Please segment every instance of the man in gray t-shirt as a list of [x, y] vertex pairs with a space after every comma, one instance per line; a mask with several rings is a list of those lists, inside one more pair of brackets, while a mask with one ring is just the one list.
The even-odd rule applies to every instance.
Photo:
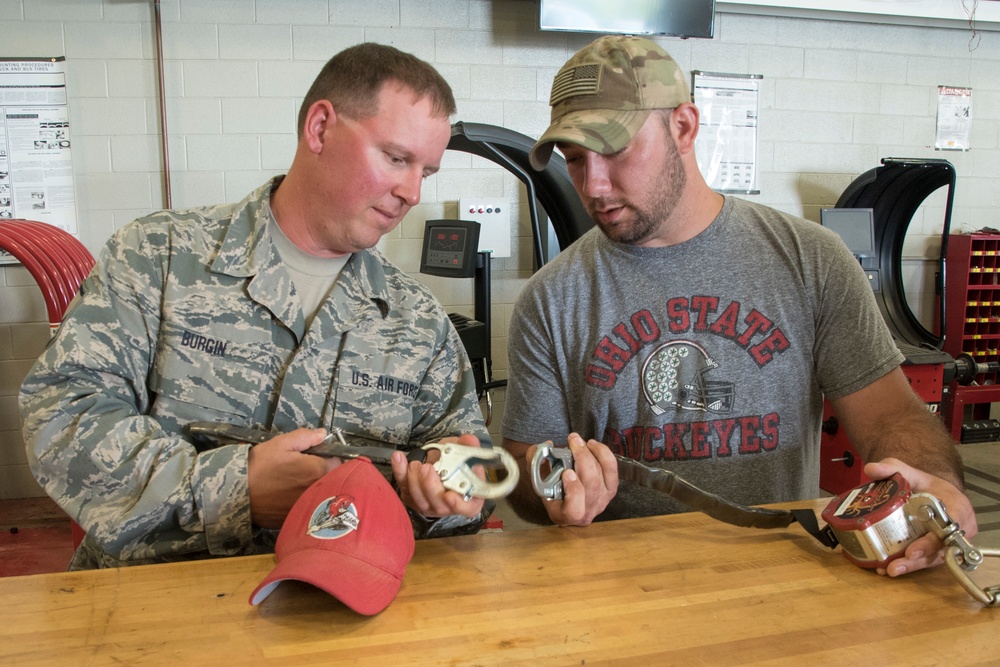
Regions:
[[[898, 366], [902, 359], [880, 315], [862, 270], [838, 237], [822, 227], [772, 209], [714, 193], [699, 173], [694, 152], [699, 116], [678, 66], [658, 45], [641, 37], [602, 37], [577, 53], [558, 73], [551, 88], [552, 124], [531, 151], [532, 167], [543, 169], [556, 145], [565, 156], [571, 180], [597, 226], [537, 273], [518, 299], [510, 325], [510, 374], [503, 426], [504, 445], [527, 467], [541, 441], [570, 445], [575, 469], [563, 473], [564, 500], [541, 502], [525, 474], [511, 502], [521, 516], [562, 525], [587, 525], [592, 521], [681, 511], [685, 508], [652, 491], [618, 483], [616, 454], [673, 471], [700, 487], [745, 505], [818, 497], [820, 423], [824, 397], [829, 399], [874, 479], [901, 472], [915, 490], [937, 495], [970, 538], [977, 530], [974, 512], [962, 491], [961, 461], [944, 428], [913, 392]], [[941, 543], [931, 535], [913, 543], [905, 556], [887, 567], [892, 576], [937, 563]]]

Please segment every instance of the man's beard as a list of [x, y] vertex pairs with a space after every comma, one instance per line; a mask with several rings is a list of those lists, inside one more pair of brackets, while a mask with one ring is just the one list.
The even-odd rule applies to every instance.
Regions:
[[[667, 138], [668, 145], [658, 182], [661, 186], [652, 196], [648, 206], [641, 208], [630, 203], [611, 199], [598, 198], [590, 201], [588, 211], [598, 226], [609, 239], [615, 242], [632, 245], [639, 245], [649, 240], [659, 232], [661, 225], [674, 210], [683, 193], [686, 183], [686, 177], [676, 145], [672, 137], [668, 133]], [[610, 206], [626, 206], [635, 216], [631, 225], [620, 225], [602, 224], [594, 213], [598, 210], [605, 209]]]

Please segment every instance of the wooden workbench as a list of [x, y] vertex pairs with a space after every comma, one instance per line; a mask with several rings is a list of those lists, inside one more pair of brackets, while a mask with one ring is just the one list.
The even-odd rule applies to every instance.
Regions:
[[[377, 617], [361, 617], [316, 588], [286, 581], [257, 608], [248, 604], [248, 596], [273, 565], [272, 555], [0, 579], [0, 665], [210, 665], [217, 667], [265, 664], [482, 665], [591, 665], [605, 663], [656, 665], [952, 665], [996, 663], [1000, 608], [984, 608], [973, 600], [943, 567], [893, 580], [859, 569], [820, 545], [797, 526], [771, 531], [735, 528], [696, 513], [598, 524], [585, 528], [543, 528], [419, 542], [398, 598]], [[1000, 564], [986, 563], [975, 576], [982, 586], [1000, 583]]]

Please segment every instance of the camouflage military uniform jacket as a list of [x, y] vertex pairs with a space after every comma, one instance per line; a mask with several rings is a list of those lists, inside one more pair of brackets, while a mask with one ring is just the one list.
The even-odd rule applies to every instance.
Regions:
[[236, 204], [152, 214], [120, 230], [109, 242], [58, 333], [21, 386], [20, 407], [30, 467], [41, 485], [88, 533], [71, 567], [82, 568], [254, 553], [273, 549], [274, 533], [251, 526], [247, 477], [248, 447], [237, 444], [199, 453], [181, 434], [181, 426], [195, 420], [221, 421], [283, 433], [301, 426], [334, 428], [403, 446], [471, 431], [489, 444], [476, 398], [470, 366], [457, 333], [433, 295], [374, 250], [353, 254], [307, 332], [291, 280], [270, 238], [270, 192], [281, 179], [275, 179]]

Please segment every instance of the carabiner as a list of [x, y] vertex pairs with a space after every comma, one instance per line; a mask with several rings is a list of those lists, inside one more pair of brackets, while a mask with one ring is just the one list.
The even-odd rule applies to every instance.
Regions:
[[[555, 447], [547, 443], [537, 445], [535, 454], [530, 465], [531, 479], [533, 487], [537, 495], [546, 500], [558, 500], [563, 498], [564, 492], [561, 477], [564, 470], [573, 469], [574, 460], [571, 450], [567, 447]], [[550, 471], [543, 479], [541, 469], [545, 463], [549, 463]]]
[[[516, 460], [503, 448], [479, 448], [450, 443], [430, 443], [423, 446], [423, 450], [437, 449], [440, 453], [440, 458], [432, 464], [439, 475], [445, 488], [462, 494], [467, 501], [472, 496], [486, 499], [501, 498], [510, 494], [516, 486], [519, 478], [519, 470]], [[505, 470], [504, 478], [494, 482], [482, 479], [473, 470], [473, 465], [482, 465], [488, 470]]]
[[1000, 549], [984, 549], [974, 547], [965, 537], [958, 524], [949, 518], [943, 504], [933, 496], [926, 494], [914, 494], [907, 502], [907, 509], [920, 521], [939, 537], [945, 545], [945, 562], [949, 570], [965, 590], [976, 600], [985, 606], [992, 607], [1000, 607], [1000, 585], [981, 589], [971, 578], [968, 573], [983, 563], [985, 557], [1000, 557]]

